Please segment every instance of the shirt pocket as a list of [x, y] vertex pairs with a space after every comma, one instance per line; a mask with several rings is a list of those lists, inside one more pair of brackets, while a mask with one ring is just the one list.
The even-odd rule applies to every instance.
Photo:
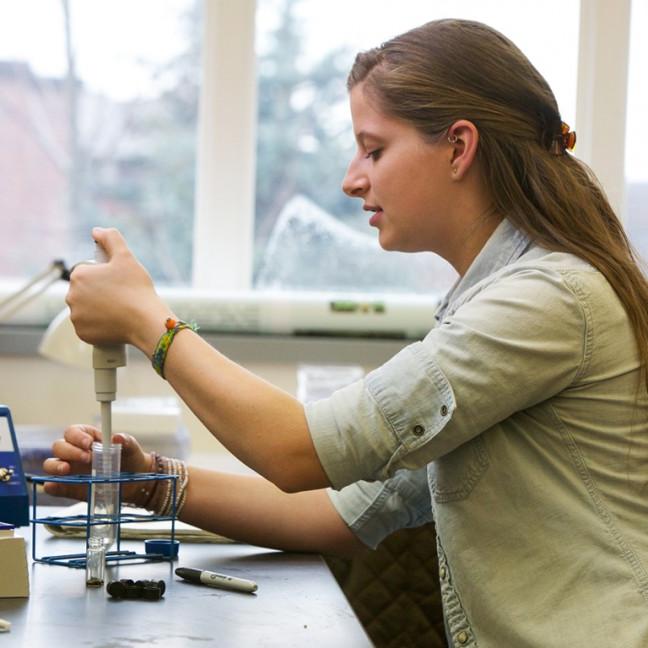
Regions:
[[483, 435], [479, 435], [443, 456], [433, 461], [429, 466], [428, 475], [430, 490], [435, 502], [442, 503], [462, 500], [468, 497], [488, 469], [490, 462]]

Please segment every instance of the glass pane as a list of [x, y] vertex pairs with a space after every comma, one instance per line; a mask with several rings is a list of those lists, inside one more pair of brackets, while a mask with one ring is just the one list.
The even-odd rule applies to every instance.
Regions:
[[190, 282], [196, 127], [201, 24], [200, 3], [195, 0], [23, 0], [0, 4], [0, 224], [6, 244], [0, 257], [0, 276], [28, 277], [46, 267], [52, 259], [63, 258], [70, 264], [93, 254], [90, 230], [93, 225], [115, 226], [125, 232], [133, 248], [157, 280], [173, 283]]
[[[412, 255], [382, 252], [359, 201], [347, 198], [339, 188], [354, 147], [345, 82], [355, 54], [419, 24], [442, 17], [468, 18], [483, 21], [502, 31], [521, 47], [555, 90], [564, 120], [574, 125], [578, 44], [579, 0], [555, 0], [526, 4], [521, 15], [519, 2], [511, 0], [400, 0], [258, 0], [257, 23], [257, 52], [259, 69], [258, 144], [257, 169], [254, 284], [257, 289], [323, 290], [420, 293], [443, 292], [455, 278], [454, 270], [438, 257], [428, 253]], [[553, 38], [547, 48], [547, 35], [555, 33], [557, 15], [560, 25], [570, 25], [570, 38]]]
[[648, 86], [645, 81], [645, 70], [648, 59], [648, 44], [645, 35], [648, 25], [648, 0], [634, 0], [632, 4], [627, 120], [626, 125], [626, 156], [625, 163], [626, 185], [626, 213], [625, 222], [628, 233], [633, 244], [644, 259], [648, 259], [648, 135], [645, 128], [648, 111]]

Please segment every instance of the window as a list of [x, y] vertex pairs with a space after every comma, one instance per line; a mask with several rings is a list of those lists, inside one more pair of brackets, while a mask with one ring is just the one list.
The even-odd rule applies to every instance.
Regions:
[[417, 0], [388, 1], [358, 0], [351, 3], [340, 0], [257, 0], [258, 122], [253, 284], [258, 290], [275, 289], [437, 294], [447, 288], [456, 275], [447, 263], [431, 253], [405, 254], [381, 251], [358, 201], [345, 197], [339, 187], [354, 146], [345, 82], [356, 53], [426, 21], [444, 17], [467, 18], [484, 21], [501, 30], [522, 48], [553, 86], [565, 120], [574, 125], [578, 44], [577, 34], [553, 40], [547, 48], [547, 35], [554, 32], [557, 15], [561, 24], [578, 25], [579, 3], [575, 0], [526, 5], [524, 21], [519, 18], [519, 3], [511, 1], [486, 2], [479, 0], [424, 2]]
[[[522, 48], [554, 89], [564, 119], [580, 133], [577, 154], [583, 157], [583, 142], [598, 143], [599, 159], [625, 148], [620, 138], [601, 144], [604, 128], [587, 131], [576, 120], [576, 88], [591, 82], [578, 62], [580, 31], [606, 33], [605, 13], [593, 11], [593, 23], [582, 22], [582, 9], [595, 5], [619, 14], [615, 0], [551, 0], [523, 5], [511, 0], [400, 0], [221, 0], [212, 3], [201, 0], [23, 0], [0, 8], [0, 223], [6, 244], [0, 257], [0, 278], [32, 276], [52, 259], [62, 257], [71, 263], [90, 254], [88, 231], [91, 224], [115, 225], [125, 232], [131, 245], [159, 283], [219, 290], [374, 292], [438, 294], [454, 280], [453, 270], [430, 254], [402, 255], [380, 251], [359, 203], [343, 196], [340, 185], [353, 145], [344, 80], [356, 52], [424, 21], [446, 16], [481, 20], [501, 30]], [[646, 26], [646, 0], [634, 0], [627, 157], [628, 227], [640, 247], [646, 212], [646, 145], [636, 138], [638, 120], [647, 112], [639, 63], [647, 58], [639, 26]], [[605, 39], [591, 37], [592, 47], [605, 50]]]
[[198, 104], [201, 19], [201, 3], [191, 0], [113, 0], [109, 3], [84, 0], [22, 0], [18, 3], [3, 3], [0, 9], [0, 218], [5, 244], [0, 260], [0, 277], [28, 277], [43, 269], [52, 259], [63, 258], [70, 263], [92, 255], [91, 225], [119, 226], [157, 280], [172, 283], [190, 282], [195, 171], [195, 136]]

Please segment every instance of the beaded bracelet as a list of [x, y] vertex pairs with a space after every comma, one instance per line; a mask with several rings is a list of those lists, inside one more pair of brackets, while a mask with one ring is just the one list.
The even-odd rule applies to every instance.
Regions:
[[198, 326], [194, 323], [189, 323], [169, 317], [165, 322], [166, 331], [161, 336], [156, 346], [152, 356], [152, 365], [156, 372], [164, 379], [164, 366], [169, 349], [176, 334], [183, 329], [189, 329], [193, 331], [198, 331]]
[[[178, 517], [186, 499], [186, 491], [188, 483], [188, 473], [186, 463], [177, 459], [168, 459], [163, 457], [162, 460], [166, 465], [161, 472], [172, 475], [177, 475], [175, 490], [175, 513]], [[172, 480], [167, 480], [167, 484], [164, 499], [162, 505], [155, 509], [155, 513], [162, 516], [170, 516], [174, 509], [173, 486]]]

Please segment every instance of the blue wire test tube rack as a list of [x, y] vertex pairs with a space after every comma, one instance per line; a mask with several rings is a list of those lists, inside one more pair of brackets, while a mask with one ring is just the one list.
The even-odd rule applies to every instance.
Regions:
[[[154, 521], [169, 521], [171, 525], [170, 540], [174, 544], [175, 536], [177, 475], [170, 475], [154, 473], [120, 473], [110, 477], [93, 477], [89, 475], [55, 476], [27, 475], [27, 481], [32, 482], [32, 515], [30, 521], [32, 525], [32, 557], [35, 562], [85, 569], [86, 563], [86, 553], [63, 554], [50, 556], [37, 556], [36, 530], [39, 525], [47, 525], [77, 528], [85, 528], [85, 541], [87, 550], [91, 527], [97, 525], [116, 525], [116, 550], [106, 552], [106, 564], [126, 562], [172, 561], [174, 556], [152, 553], [140, 553], [121, 549], [121, 525], [129, 523], [148, 523]], [[154, 514], [122, 513], [122, 485], [127, 482], [171, 480], [171, 495], [172, 507], [169, 516], [162, 516]], [[87, 511], [85, 515], [51, 516], [41, 517], [37, 516], [37, 486], [50, 482], [65, 483], [71, 485], [87, 485]], [[90, 510], [94, 485], [99, 483], [118, 483], [118, 495], [119, 511], [116, 516], [97, 516]]]

